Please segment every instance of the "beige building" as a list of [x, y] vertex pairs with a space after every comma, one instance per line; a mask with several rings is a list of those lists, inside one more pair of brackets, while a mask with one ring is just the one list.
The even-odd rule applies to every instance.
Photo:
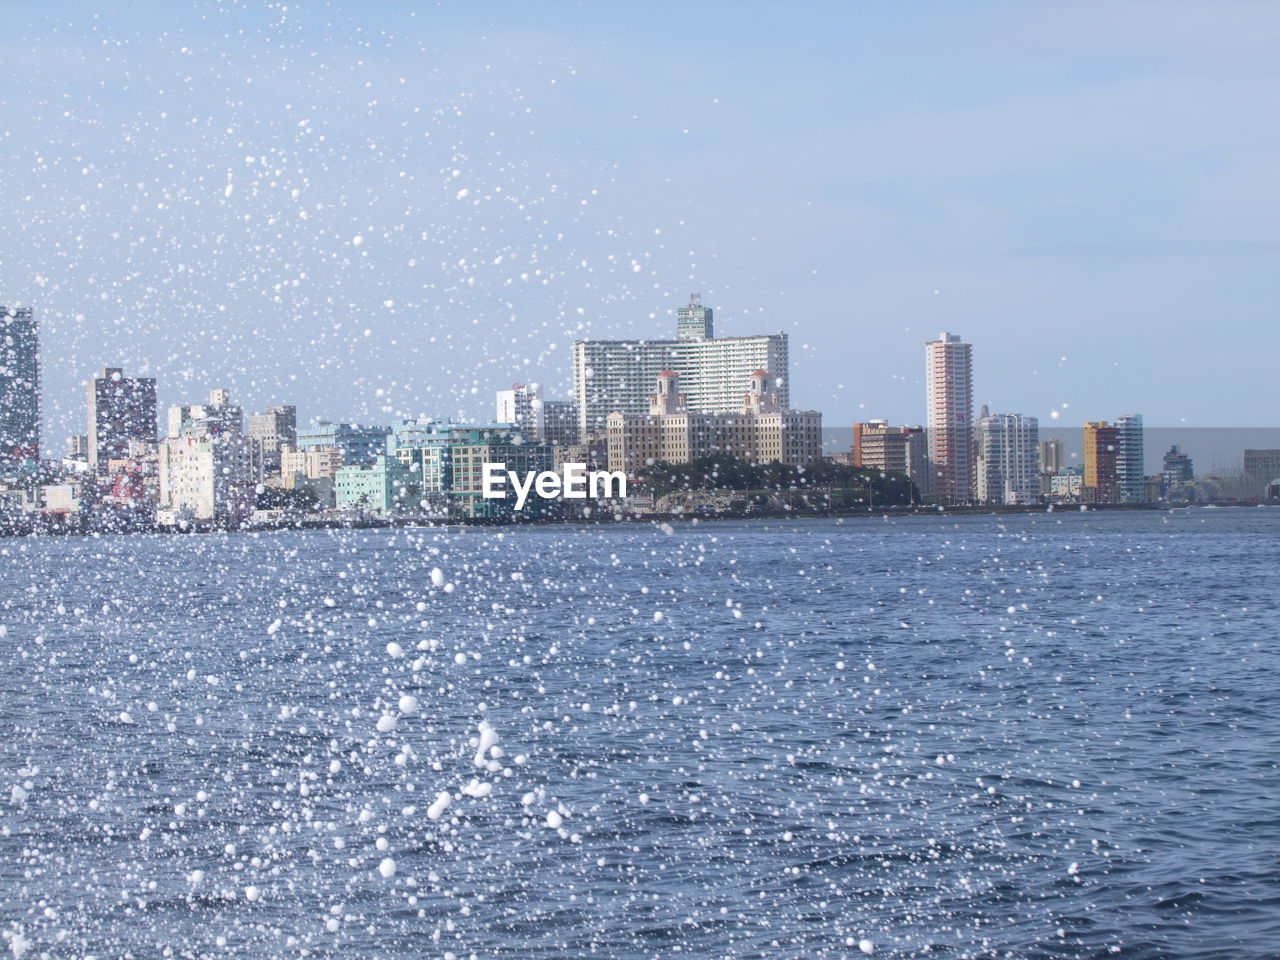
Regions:
[[608, 467], [611, 472], [621, 470], [632, 476], [654, 462], [684, 463], [708, 455], [725, 455], [755, 463], [779, 462], [798, 466], [813, 462], [821, 458], [821, 414], [816, 411], [784, 410], [780, 393], [774, 390], [771, 375], [762, 369], [750, 374], [748, 391], [741, 398], [740, 413], [708, 413], [689, 410], [687, 395], [679, 391], [679, 373], [666, 369], [656, 376], [657, 392], [649, 396], [649, 415], [629, 415], [615, 412], [607, 417]]
[[911, 478], [923, 492], [928, 476], [926, 435], [922, 427], [890, 425], [885, 419], [854, 423], [854, 441], [849, 462], [852, 466], [902, 474]]
[[337, 447], [321, 447], [301, 450], [289, 445], [281, 445], [280, 450], [282, 486], [292, 489], [296, 486], [297, 475], [313, 480], [331, 480], [336, 477], [338, 469], [344, 465], [342, 451]]

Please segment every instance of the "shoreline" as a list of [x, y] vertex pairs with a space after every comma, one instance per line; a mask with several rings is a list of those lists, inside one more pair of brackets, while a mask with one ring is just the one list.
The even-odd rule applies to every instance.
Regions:
[[96, 527], [87, 523], [31, 525], [29, 529], [0, 528], [0, 540], [74, 536], [81, 537], [142, 535], [203, 535], [221, 533], [268, 533], [303, 530], [442, 529], [468, 527], [515, 529], [559, 526], [661, 524], [699, 522], [806, 519], [846, 519], [859, 520], [951, 516], [1005, 516], [1107, 512], [1146, 512], [1190, 509], [1253, 508], [1274, 506], [1264, 501], [1213, 501], [1204, 503], [1170, 504], [1063, 504], [1024, 506], [978, 506], [874, 508], [863, 510], [779, 510], [744, 513], [635, 513], [603, 512], [594, 516], [564, 517], [533, 517], [523, 519], [442, 518], [408, 516], [299, 519], [294, 522], [236, 525], [200, 523], [187, 526], [155, 525], [120, 527]]

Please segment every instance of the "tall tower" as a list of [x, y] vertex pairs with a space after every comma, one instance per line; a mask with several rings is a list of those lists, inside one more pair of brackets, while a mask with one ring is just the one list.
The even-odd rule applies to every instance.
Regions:
[[1106, 421], [1092, 421], [1084, 423], [1084, 452], [1083, 493], [1086, 501], [1100, 503], [1115, 503], [1120, 501], [1119, 475], [1117, 467], [1118, 461], [1119, 432], [1116, 426]]
[[152, 378], [126, 378], [120, 368], [105, 368], [102, 376], [86, 381], [88, 405], [88, 457], [91, 470], [105, 474], [110, 460], [127, 457], [130, 440], [155, 441], [157, 412], [156, 381]]
[[711, 308], [701, 306], [699, 293], [692, 293], [688, 304], [677, 309], [677, 340], [713, 339], [713, 312]]
[[1040, 500], [1038, 418], [1015, 414], [983, 414], [976, 423], [976, 498], [979, 502], [1012, 505], [1037, 504]]
[[10, 464], [39, 457], [40, 394], [39, 345], [38, 329], [31, 307], [15, 308], [0, 306], [0, 464]]
[[1144, 482], [1145, 478], [1143, 417], [1139, 414], [1120, 416], [1116, 422], [1117, 436], [1116, 470], [1121, 503], [1140, 503], [1144, 501]]
[[926, 343], [927, 437], [930, 466], [930, 493], [944, 502], [967, 502], [973, 497], [974, 465], [972, 402], [972, 344], [962, 341], [959, 335], [943, 332], [937, 340]]

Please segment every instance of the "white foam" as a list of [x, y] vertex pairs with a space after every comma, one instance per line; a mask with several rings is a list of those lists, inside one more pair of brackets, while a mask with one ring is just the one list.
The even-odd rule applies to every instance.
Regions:
[[451, 795], [445, 791], [438, 793], [436, 799], [427, 809], [427, 815], [429, 819], [436, 820], [440, 818], [451, 803], [452, 799]]
[[480, 735], [477, 749], [474, 759], [474, 765], [478, 767], [485, 766], [487, 758], [486, 754], [499, 743], [500, 737], [498, 733], [488, 721], [482, 721], [478, 724], [477, 729]]

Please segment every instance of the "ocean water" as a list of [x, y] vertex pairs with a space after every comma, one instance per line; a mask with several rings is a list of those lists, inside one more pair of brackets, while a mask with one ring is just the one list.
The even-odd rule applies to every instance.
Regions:
[[1280, 510], [1195, 509], [1172, 512], [573, 527], [64, 538], [0, 541], [0, 928], [7, 951], [26, 957], [767, 957], [1256, 958], [1280, 956], [1280, 706], [1277, 628]]

